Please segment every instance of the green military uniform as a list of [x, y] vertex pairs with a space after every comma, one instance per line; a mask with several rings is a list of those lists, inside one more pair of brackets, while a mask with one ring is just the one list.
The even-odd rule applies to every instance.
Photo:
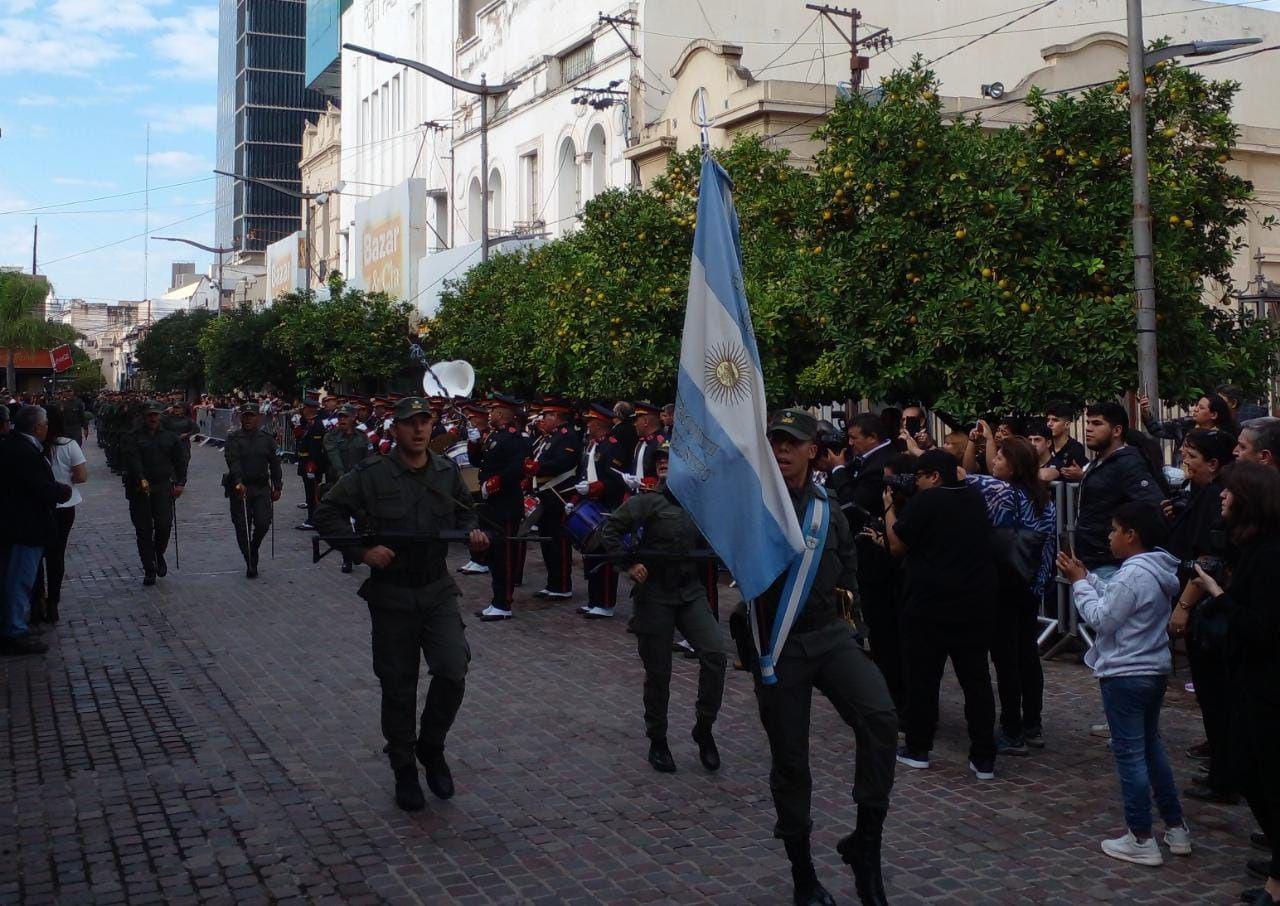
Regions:
[[[230, 432], [223, 450], [228, 470], [222, 481], [230, 502], [230, 513], [238, 544], [246, 563], [248, 577], [256, 577], [260, 545], [270, 530], [273, 514], [273, 494], [277, 499], [282, 488], [282, 473], [277, 445], [271, 434], [259, 426], [251, 432], [243, 428]], [[258, 414], [259, 409], [256, 403], [247, 403], [241, 409], [241, 415]]]
[[[857, 830], [838, 845], [845, 862], [853, 867], [862, 903], [885, 903], [880, 871], [880, 841], [894, 775], [897, 744], [897, 714], [882, 673], [859, 645], [852, 627], [840, 617], [837, 588], [857, 593], [857, 556], [852, 532], [839, 506], [830, 503], [830, 524], [810, 592], [774, 665], [775, 684], [764, 684], [746, 606], [740, 606], [731, 619], [731, 629], [743, 662], [752, 670], [760, 717], [771, 746], [770, 784], [777, 815], [774, 835], [784, 840], [791, 863], [797, 903], [827, 903], [831, 898], [816, 880], [809, 849], [812, 778], [808, 760], [812, 690], [820, 690], [855, 733], [856, 747], [853, 797], [858, 806]], [[802, 410], [783, 410], [770, 418], [769, 433], [783, 432], [804, 442], [816, 437], [816, 421]], [[785, 571], [755, 603], [761, 642], [767, 645], [787, 576]], [[809, 501], [827, 492], [810, 481], [801, 490], [789, 489], [797, 519], [803, 524]]]
[[189, 437], [197, 431], [197, 423], [184, 412], [177, 414], [167, 410], [161, 420], [162, 427], [174, 433], [189, 447], [190, 443]]
[[[353, 469], [372, 452], [367, 435], [357, 429], [348, 434], [335, 427], [324, 434], [325, 465], [327, 482], [332, 486], [345, 474]], [[354, 419], [355, 407], [345, 406], [341, 411], [343, 415], [349, 415]]]
[[[672, 663], [672, 643], [677, 626], [695, 649], [700, 663], [694, 739], [700, 742], [708, 737], [722, 701], [726, 662], [720, 627], [708, 606], [700, 566], [692, 560], [662, 559], [647, 560], [639, 558], [649, 572], [645, 582], [633, 585], [634, 615], [630, 624], [636, 635], [639, 655], [645, 668], [644, 715], [647, 737], [665, 744]], [[604, 524], [601, 535], [610, 554], [625, 551], [624, 538], [643, 532], [643, 548], [662, 554], [684, 555], [701, 546], [701, 535], [689, 514], [662, 484], [655, 492], [642, 492], [623, 503]]]
[[83, 439], [87, 423], [85, 404], [78, 396], [72, 395], [65, 399], [60, 400], [57, 404], [63, 419], [65, 434], [80, 443]]
[[[393, 549], [396, 557], [386, 569], [373, 568], [358, 593], [368, 604], [371, 616], [373, 666], [382, 690], [382, 727], [399, 794], [402, 773], [413, 770], [414, 755], [427, 767], [429, 785], [442, 798], [453, 794], [451, 777], [447, 794], [432, 783], [434, 765], [443, 765], [444, 741], [462, 702], [470, 653], [459, 608], [459, 591], [446, 565], [447, 543], [428, 539], [398, 540], [387, 538], [373, 541]], [[369, 457], [340, 479], [316, 509], [313, 523], [322, 536], [351, 536], [350, 542], [334, 544], [362, 563], [367, 547], [352, 531], [351, 520], [375, 533], [430, 535], [445, 530], [473, 530], [479, 525], [470, 495], [454, 462], [429, 451], [424, 467], [410, 470], [398, 449], [385, 457]], [[416, 692], [421, 657], [426, 659], [431, 677], [419, 730], [415, 730]], [[402, 399], [396, 410], [397, 421], [430, 412], [421, 398]]]
[[[121, 450], [125, 488], [147, 584], [154, 584], [155, 576], [164, 576], [167, 571], [164, 555], [172, 527], [173, 505], [173, 490], [186, 484], [189, 453], [175, 434], [162, 428], [149, 429], [145, 422], [123, 436]], [[164, 410], [157, 404], [151, 404], [146, 411], [159, 413]]]

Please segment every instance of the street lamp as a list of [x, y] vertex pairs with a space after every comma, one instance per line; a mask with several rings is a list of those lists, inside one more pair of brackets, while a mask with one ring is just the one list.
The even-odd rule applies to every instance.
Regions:
[[314, 277], [312, 258], [312, 219], [310, 202], [315, 201], [317, 205], [326, 205], [332, 190], [317, 192], [304, 192], [287, 188], [277, 184], [278, 181], [242, 175], [214, 169], [215, 174], [229, 177], [237, 180], [261, 185], [287, 195], [304, 201], [305, 221], [306, 266], [308, 283], [309, 290]]
[[426, 64], [348, 43], [344, 43], [342, 48], [371, 56], [379, 60], [413, 69], [454, 88], [480, 97], [480, 143], [481, 165], [481, 245], [482, 261], [488, 261], [490, 243], [488, 233], [489, 182], [487, 132], [488, 124], [488, 98], [510, 92], [519, 84], [519, 80], [489, 86], [483, 73], [479, 84], [463, 81]]
[[237, 247], [213, 247], [191, 240], [182, 238], [154, 236], [150, 238], [162, 241], [172, 241], [186, 244], [210, 253], [217, 255], [218, 309], [222, 309], [222, 295], [224, 290], [223, 281], [223, 255], [238, 251]]
[[1128, 53], [1132, 171], [1134, 270], [1134, 283], [1137, 300], [1137, 346], [1139, 377], [1139, 392], [1150, 400], [1158, 418], [1159, 402], [1157, 343], [1157, 326], [1149, 184], [1149, 164], [1147, 138], [1145, 74], [1148, 68], [1164, 61], [1183, 56], [1207, 56], [1261, 42], [1259, 37], [1190, 42], [1145, 52], [1142, 17], [1142, 0], [1127, 0], [1128, 26]]

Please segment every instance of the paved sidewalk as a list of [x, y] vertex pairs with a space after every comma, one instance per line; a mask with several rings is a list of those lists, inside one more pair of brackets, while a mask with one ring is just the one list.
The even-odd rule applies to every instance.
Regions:
[[[790, 903], [789, 873], [780, 843], [772, 839], [766, 746], [746, 673], [730, 672], [718, 734], [725, 767], [715, 776], [700, 770], [690, 738], [697, 663], [676, 659], [671, 742], [680, 770], [660, 776], [648, 768], [640, 705], [642, 671], [624, 617], [590, 624], [573, 613], [586, 587], [573, 602], [534, 606], [526, 596], [543, 585], [534, 550], [514, 622], [481, 625], [469, 615], [487, 602], [487, 579], [460, 577], [474, 658], [466, 698], [448, 749], [460, 793], [412, 817], [394, 807], [379, 727], [377, 685], [370, 666], [367, 609], [355, 595], [364, 569], [342, 576], [336, 556], [311, 565], [309, 533], [296, 531], [301, 485], [292, 472], [277, 512], [276, 552], [256, 582], [245, 581], [220, 487], [221, 450], [196, 448], [188, 493], [178, 502], [180, 565], [154, 589], [144, 589], [121, 487], [90, 440], [90, 479], [72, 536], [62, 622], [48, 634], [48, 656], [1, 660], [0, 903], [390, 902], [455, 903]], [[1095, 683], [1080, 665], [1047, 664], [1046, 751], [999, 762], [997, 781], [977, 782], [967, 771], [962, 713], [953, 679], [945, 681], [938, 746], [929, 772], [900, 771], [886, 834], [887, 881], [892, 903], [1229, 903], [1246, 883], [1248, 810], [1187, 804], [1197, 852], [1154, 869], [1118, 863], [1100, 854], [1097, 841], [1124, 829], [1116, 779], [1106, 744], [1086, 732], [1102, 715]], [[819, 696], [812, 735], [818, 874], [841, 903], [856, 903], [851, 876], [832, 851], [851, 826], [852, 735]], [[1200, 738], [1199, 719], [1177, 676], [1164, 728], [1180, 780], [1191, 770], [1181, 752]]]

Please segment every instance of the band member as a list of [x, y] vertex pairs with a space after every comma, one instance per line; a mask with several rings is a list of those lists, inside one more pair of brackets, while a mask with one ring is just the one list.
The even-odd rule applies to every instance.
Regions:
[[[645, 671], [644, 694], [644, 720], [650, 744], [648, 761], [659, 772], [674, 772], [677, 767], [667, 742], [668, 715], [674, 631], [677, 627], [693, 645], [700, 663], [695, 727], [691, 736], [698, 745], [701, 763], [709, 772], [719, 769], [720, 757], [711, 731], [722, 701], [726, 661], [719, 624], [706, 606], [700, 569], [693, 560], [639, 557], [625, 569], [633, 582], [634, 615], [631, 624]], [[626, 500], [605, 523], [601, 531], [606, 549], [612, 554], [625, 552], [624, 538], [643, 532], [642, 549], [652, 553], [680, 556], [705, 545], [693, 520], [665, 486], [670, 444], [664, 443], [654, 450], [654, 463], [659, 484]]]
[[567, 599], [572, 597], [572, 545], [564, 529], [566, 514], [563, 494], [571, 492], [583, 454], [580, 436], [568, 425], [572, 407], [563, 399], [553, 398], [544, 401], [538, 423], [542, 433], [534, 447], [533, 456], [524, 463], [524, 469], [542, 507], [542, 513], [538, 520], [539, 531], [547, 540], [540, 545], [547, 575], [546, 587], [533, 595], [538, 598]]
[[523, 516], [523, 465], [532, 450], [529, 438], [519, 431], [515, 423], [519, 401], [503, 394], [494, 394], [490, 404], [489, 422], [491, 431], [482, 453], [479, 476], [483, 501], [479, 514], [486, 525], [500, 531], [503, 537], [490, 549], [488, 560], [492, 582], [493, 596], [491, 603], [476, 614], [484, 623], [511, 619], [516, 565], [518, 556], [517, 543], [511, 540]]
[[[862, 904], [887, 904], [880, 868], [881, 835], [893, 782], [897, 742], [897, 715], [882, 674], [857, 643], [852, 627], [838, 616], [837, 587], [857, 593], [857, 562], [852, 533], [842, 511], [812, 479], [813, 462], [818, 453], [816, 420], [803, 410], [785, 409], [771, 416], [768, 426], [769, 440], [797, 515], [810, 541], [823, 551], [810, 577], [812, 584], [780, 651], [774, 652], [770, 683], [763, 677], [758, 645], [773, 651], [773, 629], [784, 589], [800, 582], [785, 571], [754, 604], [755, 628], [744, 605], [735, 612], [730, 625], [742, 660], [752, 672], [761, 720], [769, 740], [771, 755], [770, 784], [777, 814], [775, 835], [783, 840], [791, 864], [795, 904], [830, 904], [835, 902], [816, 877], [810, 848], [812, 780], [808, 759], [812, 692], [816, 688], [824, 694], [856, 735], [854, 799], [858, 805], [856, 829], [836, 847], [845, 863], [851, 865]], [[825, 537], [812, 527], [824, 508], [829, 520]]]
[[154, 586], [157, 578], [167, 575], [167, 565], [164, 556], [169, 540], [175, 501], [183, 492], [186, 483], [189, 451], [175, 434], [160, 427], [164, 408], [159, 402], [146, 404], [142, 423], [124, 436], [122, 447], [123, 479], [144, 573], [143, 586]]
[[[455, 786], [444, 752], [445, 740], [463, 700], [470, 653], [458, 604], [459, 593], [446, 564], [446, 544], [429, 539], [443, 530], [467, 530], [472, 551], [485, 550], [490, 540], [479, 530], [471, 499], [453, 462], [428, 450], [432, 416], [422, 398], [406, 398], [395, 409], [395, 449], [387, 457], [370, 457], [340, 479], [316, 510], [316, 524], [325, 536], [350, 536], [351, 540], [336, 543], [351, 557], [370, 566], [371, 574], [358, 593], [369, 604], [372, 626], [373, 667], [382, 687], [382, 727], [395, 780], [396, 803], [408, 812], [422, 809], [426, 803], [414, 763], [415, 756], [425, 769], [428, 787], [441, 800], [454, 796]], [[419, 729], [415, 733], [416, 693], [421, 658], [425, 657], [431, 676]], [[352, 521], [369, 526], [374, 536], [364, 541], [352, 533]], [[379, 543], [377, 532], [417, 537]]]
[[333, 395], [326, 395], [322, 402], [323, 409], [319, 414], [324, 427], [326, 431], [336, 426], [338, 417], [338, 408], [344, 403], [344, 398]]
[[636, 490], [648, 480], [651, 486], [657, 482], [656, 455], [658, 450], [669, 438], [663, 435], [659, 408], [647, 403], [636, 403], [634, 424], [638, 436], [627, 473], [626, 479], [629, 489]]
[[609, 436], [614, 445], [618, 458], [625, 464], [630, 463], [633, 457], [638, 435], [635, 423], [635, 408], [630, 402], [623, 400], [616, 402], [611, 412], [611, 426], [609, 430]]
[[295, 436], [298, 473], [303, 481], [307, 519], [295, 528], [302, 530], [313, 530], [312, 519], [318, 500], [318, 489], [325, 470], [324, 441], [325, 429], [322, 418], [317, 414], [317, 401], [313, 398], [305, 398], [299, 423], [294, 429]]
[[[472, 467], [477, 467], [483, 456], [483, 449], [488, 437], [489, 430], [488, 421], [488, 411], [482, 406], [475, 404], [467, 404], [461, 409], [469, 422], [466, 430], [468, 461]], [[487, 554], [469, 559], [457, 572], [466, 575], [488, 575]]]
[[282, 474], [277, 445], [271, 434], [260, 426], [260, 410], [258, 404], [249, 401], [241, 407], [240, 428], [229, 433], [224, 450], [228, 470], [223, 482], [230, 504], [230, 513], [238, 544], [246, 563], [246, 578], [258, 577], [259, 547], [269, 532], [273, 516], [272, 504], [280, 499], [282, 487]]
[[[593, 404], [585, 414], [588, 441], [582, 457], [578, 483], [574, 486], [579, 498], [592, 501], [602, 506], [606, 512], [611, 512], [622, 503], [627, 487], [622, 478], [622, 469], [627, 462], [618, 456], [618, 448], [610, 434], [613, 410], [599, 404]], [[618, 581], [617, 570], [608, 562], [584, 556], [584, 568], [588, 581], [588, 603], [577, 610], [588, 619], [611, 618], [614, 614]]]

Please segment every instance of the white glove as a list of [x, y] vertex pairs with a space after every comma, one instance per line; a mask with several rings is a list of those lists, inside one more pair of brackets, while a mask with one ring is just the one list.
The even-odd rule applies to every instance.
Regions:
[[588, 493], [590, 487], [590, 483], [585, 480], [578, 482], [575, 486], [575, 490], [579, 495], [586, 496]]
[[622, 477], [626, 486], [632, 491], [636, 491], [640, 489], [642, 485], [641, 479], [637, 475], [623, 473]]
[[481, 492], [482, 500], [487, 500], [489, 496], [489, 491], [487, 483], [483, 482], [482, 481], [480, 490]]
[[481, 433], [479, 429], [474, 426], [468, 426], [467, 433], [468, 440], [474, 443], [479, 441], [481, 437]]

